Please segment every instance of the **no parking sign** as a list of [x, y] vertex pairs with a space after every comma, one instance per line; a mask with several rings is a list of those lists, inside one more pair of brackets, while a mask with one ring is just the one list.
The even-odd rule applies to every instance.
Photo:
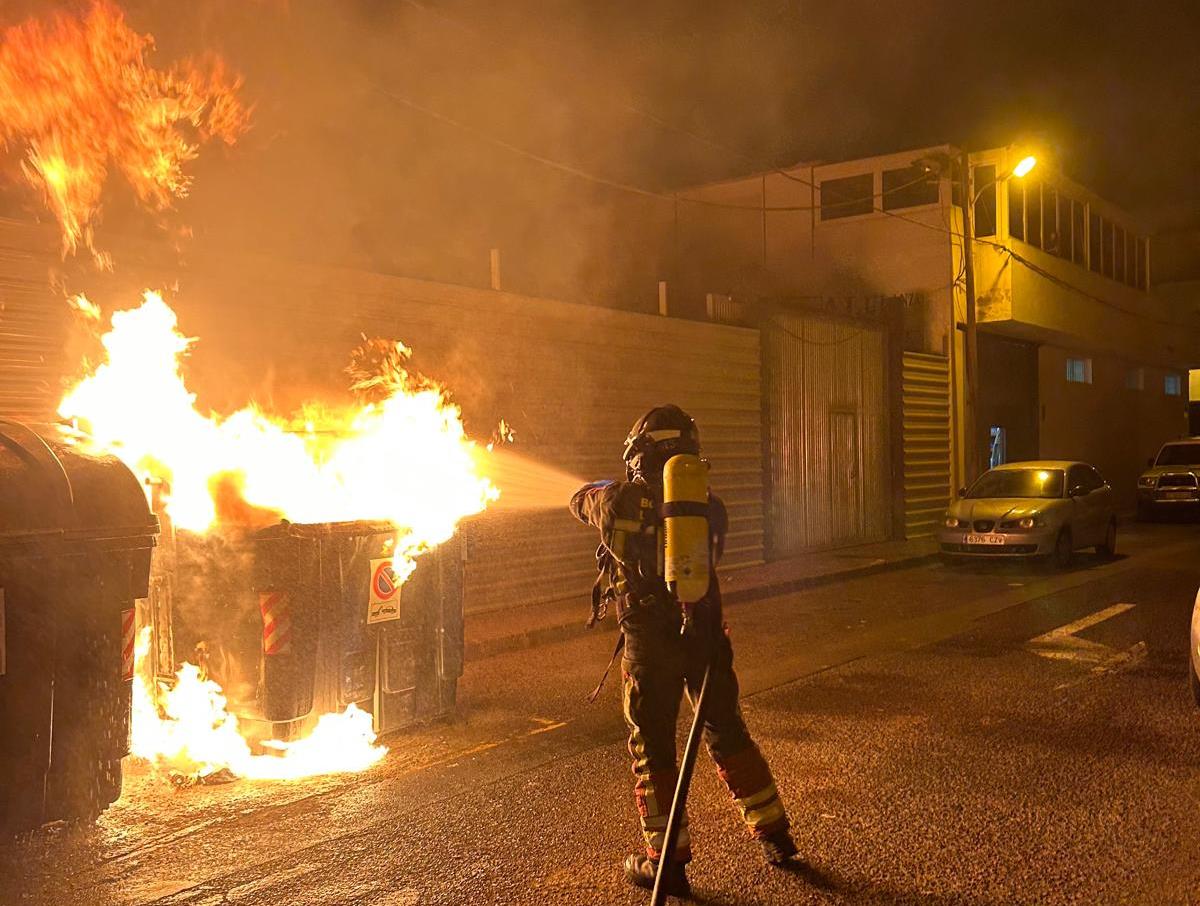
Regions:
[[398, 619], [400, 615], [400, 586], [393, 569], [391, 558], [370, 560], [371, 572], [367, 624], [374, 624]]

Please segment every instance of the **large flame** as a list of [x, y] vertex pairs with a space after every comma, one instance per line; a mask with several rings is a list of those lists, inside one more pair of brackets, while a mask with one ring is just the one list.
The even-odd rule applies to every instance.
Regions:
[[165, 483], [166, 509], [176, 527], [202, 533], [219, 522], [261, 523], [282, 518], [301, 523], [381, 520], [396, 525], [395, 572], [402, 582], [412, 573], [417, 555], [451, 538], [460, 519], [483, 510], [500, 492], [481, 471], [481, 451], [465, 435], [459, 409], [447, 401], [444, 390], [404, 368], [408, 350], [398, 344], [374, 343], [359, 357], [356, 388], [371, 395], [371, 401], [343, 409], [312, 405], [294, 419], [282, 419], [251, 405], [225, 417], [199, 412], [181, 371], [181, 360], [194, 341], [179, 332], [175, 313], [157, 293], [147, 292], [140, 307], [112, 315], [111, 330], [102, 337], [106, 360], [68, 392], [60, 404], [59, 415], [76, 421], [89, 437], [89, 446], [118, 455], [141, 477]]
[[270, 741], [277, 754], [255, 755], [239, 731], [238, 719], [226, 709], [226, 700], [218, 683], [201, 676], [199, 668], [186, 662], [178, 672], [174, 684], [157, 687], [149, 667], [150, 627], [140, 631], [135, 649], [137, 675], [133, 690], [132, 753], [158, 766], [202, 779], [225, 769], [240, 777], [255, 779], [291, 779], [322, 774], [365, 770], [385, 756], [387, 748], [377, 744], [370, 714], [350, 704], [342, 714], [323, 714], [310, 735], [296, 742]]
[[149, 66], [145, 58], [153, 48], [153, 37], [134, 32], [111, 0], [91, 0], [83, 16], [60, 12], [43, 20], [33, 19], [0, 32], [0, 144], [23, 153], [22, 170], [60, 224], [65, 252], [73, 252], [81, 242], [91, 249], [93, 224], [110, 170], [120, 171], [144, 206], [161, 211], [186, 194], [190, 185], [184, 166], [197, 156], [199, 144], [214, 138], [232, 144], [248, 125], [248, 111], [238, 98], [240, 79], [228, 73], [221, 60], [184, 61], [162, 71]]
[[[295, 522], [387, 521], [395, 525], [394, 570], [401, 583], [411, 575], [418, 555], [451, 537], [460, 519], [484, 509], [500, 492], [481, 472], [483, 453], [465, 436], [459, 408], [449, 403], [441, 387], [406, 370], [408, 350], [400, 344], [373, 340], [358, 351], [350, 372], [363, 402], [345, 408], [310, 405], [296, 419], [283, 419], [251, 406], [224, 417], [199, 412], [180, 365], [194, 341], [178, 331], [176, 314], [157, 293], [147, 292], [139, 308], [114, 313], [109, 331], [101, 337], [105, 360], [66, 394], [58, 411], [84, 431], [79, 442], [86, 448], [116, 454], [144, 480], [162, 487], [166, 510], [177, 528], [202, 533], [221, 523], [258, 524], [285, 518]], [[133, 753], [190, 777], [203, 776], [225, 769], [245, 778], [274, 779], [365, 769], [387, 751], [374, 743], [371, 715], [351, 705], [343, 713], [322, 715], [310, 735], [296, 742], [274, 743], [276, 754], [253, 755], [219, 685], [185, 662], [171, 684], [161, 684], [148, 672], [149, 629], [137, 640], [138, 679], [134, 691]], [[71, 304], [93, 321], [99, 309], [79, 297]]]

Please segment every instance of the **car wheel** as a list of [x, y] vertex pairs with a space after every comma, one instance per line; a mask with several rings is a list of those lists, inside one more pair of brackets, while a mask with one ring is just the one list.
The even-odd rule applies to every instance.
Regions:
[[1053, 556], [1053, 565], [1060, 569], [1066, 569], [1070, 567], [1074, 558], [1074, 551], [1072, 535], [1069, 528], [1062, 528], [1056, 540]]
[[1200, 678], [1197, 677], [1195, 665], [1189, 660], [1188, 668], [1189, 678], [1189, 683], [1193, 698], [1197, 706], [1200, 707]]
[[1117, 534], [1116, 520], [1112, 519], [1109, 524], [1106, 533], [1105, 540], [1102, 544], [1095, 546], [1096, 553], [1105, 558], [1110, 559], [1114, 558], [1116, 554]]

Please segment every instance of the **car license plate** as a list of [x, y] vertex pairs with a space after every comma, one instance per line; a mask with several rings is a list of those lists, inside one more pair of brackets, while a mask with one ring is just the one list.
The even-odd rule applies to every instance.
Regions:
[[1005, 536], [998, 534], [968, 534], [966, 537], [966, 543], [970, 545], [1003, 545], [1005, 542]]
[[1165, 491], [1167, 492], [1162, 492], [1160, 496], [1164, 499], [1178, 500], [1191, 499], [1193, 496], [1193, 492], [1189, 491]]

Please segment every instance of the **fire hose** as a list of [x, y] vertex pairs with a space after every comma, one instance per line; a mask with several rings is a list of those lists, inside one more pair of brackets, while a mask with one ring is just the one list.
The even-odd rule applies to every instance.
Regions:
[[706, 657], [703, 677], [700, 689], [693, 706], [693, 718], [680, 765], [677, 784], [669, 816], [651, 900], [651, 906], [662, 906], [668, 897], [665, 886], [686, 812], [686, 803], [702, 734], [711, 666], [716, 649], [716, 644], [710, 644]]

